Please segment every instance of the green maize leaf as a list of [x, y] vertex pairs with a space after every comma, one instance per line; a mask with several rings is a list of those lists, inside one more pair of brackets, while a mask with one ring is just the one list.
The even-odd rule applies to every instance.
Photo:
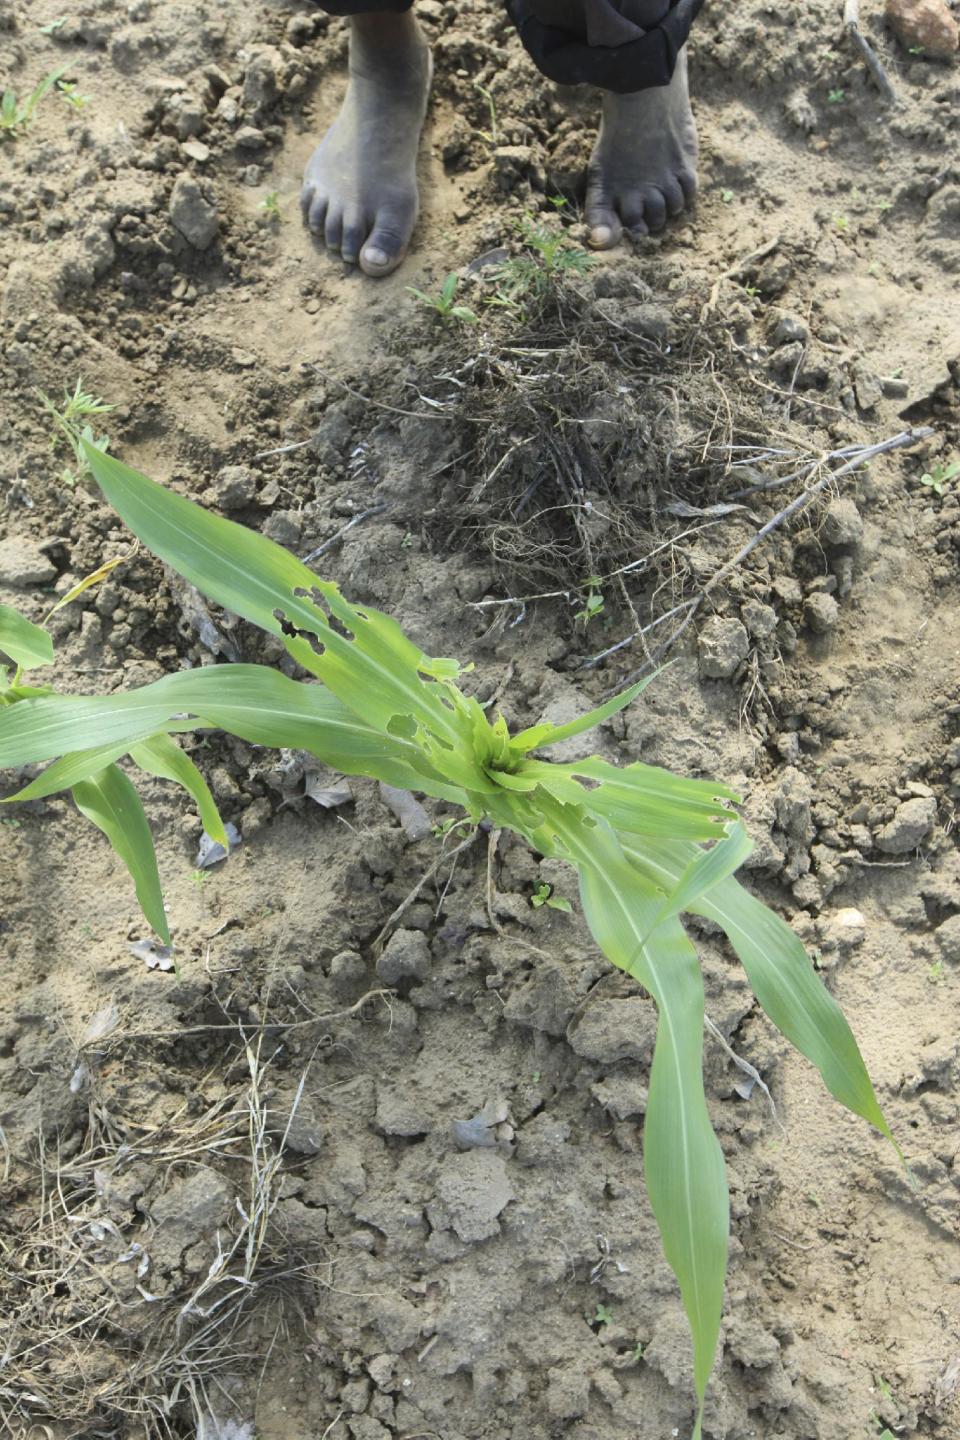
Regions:
[[[765, 1012], [781, 1032], [818, 1069], [830, 1093], [843, 1105], [869, 1122], [896, 1145], [877, 1100], [857, 1043], [841, 1010], [815, 972], [801, 942], [783, 919], [743, 888], [733, 877], [727, 877], [694, 901], [688, 908], [721, 926], [742, 963], [753, 992]], [[657, 841], [639, 848], [627, 837], [621, 837], [626, 857], [653, 882], [669, 891], [678, 885], [695, 852], [691, 845]]]
[[643, 691], [661, 671], [656, 671], [598, 707], [564, 725], [557, 727], [545, 721], [518, 733], [510, 742], [511, 752], [517, 756], [558, 743], [594, 728], [624, 709]]
[[120, 742], [72, 752], [53, 762], [35, 779], [18, 792], [3, 799], [3, 804], [39, 799], [72, 787], [125, 755], [130, 747], [127, 739]]
[[692, 908], [697, 900], [735, 872], [753, 851], [753, 844], [741, 821], [735, 821], [725, 838], [717, 842], [707, 850], [701, 850], [689, 863], [656, 920], [657, 925]]
[[159, 778], [170, 780], [187, 790], [195, 801], [205, 832], [229, 854], [230, 843], [216, 804], [207, 784], [197, 767], [168, 734], [158, 733], [130, 748], [131, 759], [143, 770]]
[[[453, 780], [480, 791], [492, 788], [474, 762], [469, 730], [461, 723], [456, 692], [447, 684], [424, 678], [439, 662], [445, 674], [451, 664], [426, 658], [391, 618], [367, 607], [350, 606], [333, 583], [322, 580], [288, 552], [264, 536], [212, 513], [148, 479], [80, 438], [79, 445], [103, 493], [133, 533], [153, 552], [213, 601], [272, 634], [283, 636], [289, 653], [325, 683], [344, 704], [369, 725], [387, 732], [395, 718], [410, 716], [422, 732], [421, 747], [428, 753], [447, 751], [459, 757], [460, 768]], [[303, 635], [318, 637], [319, 653]]]
[[142, 911], [148, 922], [166, 945], [172, 944], [164, 908], [152, 837], [139, 795], [129, 778], [116, 765], [112, 764], [72, 787], [73, 797], [80, 811], [103, 832], [131, 875]]
[[0, 650], [9, 656], [18, 667], [26, 669], [52, 663], [54, 654], [52, 638], [47, 631], [27, 620], [13, 607], [0, 604]]
[[[515, 778], [519, 781], [534, 779], [545, 791], [564, 804], [583, 806], [591, 813], [609, 821], [616, 829], [643, 835], [702, 840], [723, 839], [733, 815], [720, 801], [737, 799], [735, 793], [715, 782], [690, 780], [639, 762], [620, 769], [597, 756], [567, 764], [524, 759], [517, 767]], [[591, 790], [580, 783], [581, 778], [598, 782]]]
[[580, 872], [583, 910], [592, 933], [608, 959], [635, 978], [655, 997], [659, 1020], [644, 1126], [644, 1163], [649, 1196], [668, 1262], [677, 1278], [692, 1334], [698, 1411], [694, 1440], [700, 1435], [703, 1401], [718, 1342], [726, 1268], [729, 1205], [723, 1154], [712, 1129], [703, 1088], [702, 1059], [704, 1000], [702, 978], [695, 950], [675, 917], [654, 928], [664, 898], [661, 891], [628, 862], [615, 835], [606, 824], [587, 825], [581, 815], [547, 802], [544, 819]]
[[[413, 743], [381, 734], [363, 723], [322, 686], [297, 682], [266, 667], [239, 664], [207, 667], [177, 673], [130, 692], [98, 697], [48, 697], [23, 702], [0, 711], [0, 766], [16, 766], [105, 745], [120, 744], [124, 751], [162, 729], [220, 727], [253, 744], [308, 750], [342, 773], [369, 775], [401, 788], [415, 789], [467, 806], [466, 794], [432, 774]], [[178, 720], [185, 712], [198, 718], [189, 726]]]

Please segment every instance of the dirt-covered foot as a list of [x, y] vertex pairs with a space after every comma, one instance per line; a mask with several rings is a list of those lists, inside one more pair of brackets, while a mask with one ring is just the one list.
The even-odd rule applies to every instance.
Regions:
[[418, 213], [416, 158], [429, 90], [431, 61], [427, 44], [412, 13], [365, 15], [352, 20], [348, 89], [339, 115], [311, 157], [305, 171], [301, 202], [306, 223], [331, 251], [339, 251], [346, 263], [358, 263], [369, 276], [384, 276], [396, 268], [405, 255]]
[[609, 248], [618, 242], [624, 229], [635, 237], [662, 229], [668, 217], [678, 215], [693, 198], [696, 192], [697, 135], [689, 98], [686, 51], [681, 52], [671, 85], [628, 95], [605, 94], [601, 127], [589, 167], [586, 206], [589, 243], [595, 248]]

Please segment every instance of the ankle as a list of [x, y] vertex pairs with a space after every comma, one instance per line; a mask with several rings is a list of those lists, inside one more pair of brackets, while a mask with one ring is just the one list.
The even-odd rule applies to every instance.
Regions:
[[352, 18], [350, 30], [350, 68], [352, 73], [387, 79], [394, 83], [406, 80], [421, 84], [427, 75], [429, 47], [412, 10], [398, 14], [391, 12], [362, 14]]

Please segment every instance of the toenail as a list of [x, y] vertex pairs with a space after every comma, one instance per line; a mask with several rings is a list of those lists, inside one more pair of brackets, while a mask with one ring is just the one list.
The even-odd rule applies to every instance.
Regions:
[[603, 247], [609, 244], [612, 236], [610, 228], [606, 226], [597, 226], [590, 233], [590, 243], [597, 247]]
[[378, 248], [367, 248], [364, 252], [363, 259], [370, 265], [377, 268], [386, 266], [389, 262], [389, 258], [386, 253]]

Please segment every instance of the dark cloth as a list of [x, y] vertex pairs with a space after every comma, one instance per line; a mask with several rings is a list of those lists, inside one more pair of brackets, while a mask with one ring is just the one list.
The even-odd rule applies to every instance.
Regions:
[[662, 20], [643, 30], [630, 16], [630, 0], [580, 0], [581, 25], [575, 27], [565, 15], [562, 27], [546, 18], [551, 8], [549, 0], [504, 0], [522, 42], [541, 73], [563, 85], [589, 84], [621, 95], [670, 84], [679, 53], [705, 0], [671, 0]]
[[[705, 0], [503, 0], [523, 44], [542, 73], [562, 85], [589, 84], [605, 90], [625, 94], [670, 84], [680, 51]], [[410, 9], [414, 0], [315, 0], [328, 13], [339, 16], [389, 12], [400, 13]]]

